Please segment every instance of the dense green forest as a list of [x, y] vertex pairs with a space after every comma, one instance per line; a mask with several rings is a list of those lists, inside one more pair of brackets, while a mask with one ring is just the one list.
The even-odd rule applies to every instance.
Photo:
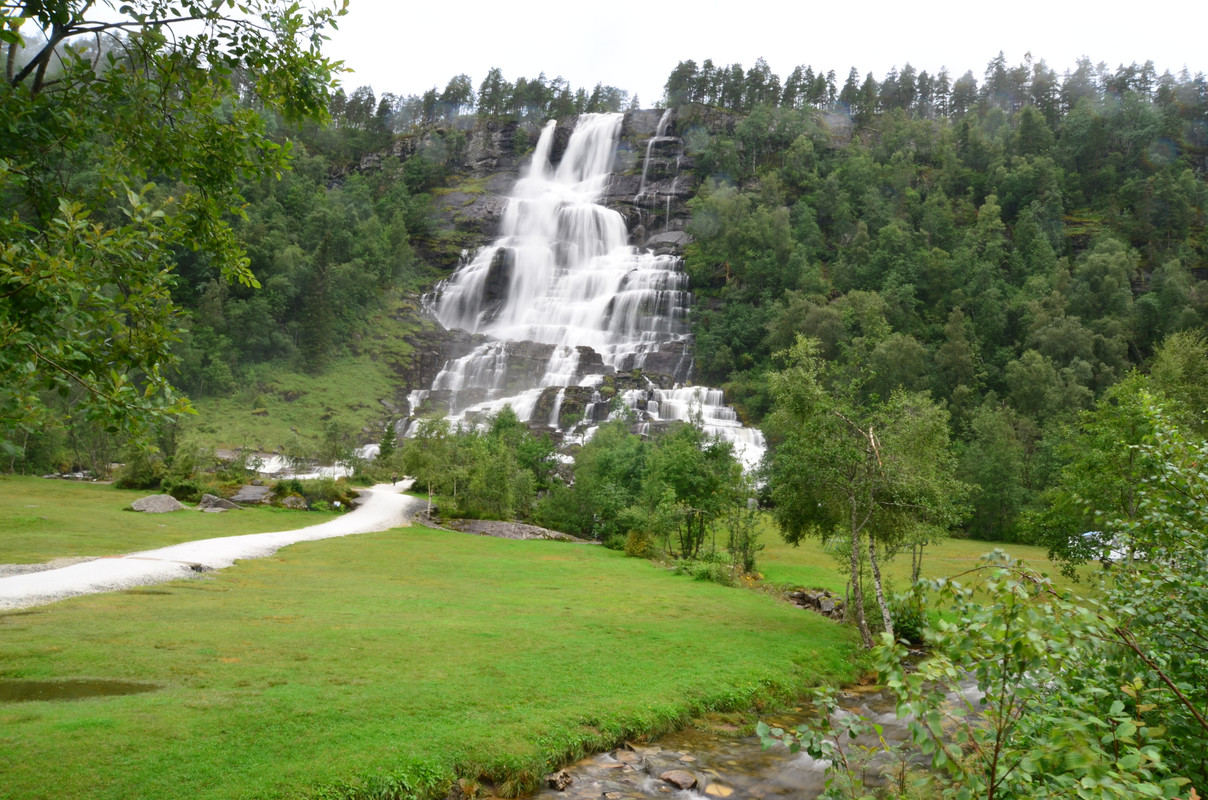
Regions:
[[[1080, 448], [1079, 417], [1136, 368], [1148, 372], [1158, 346], [1172, 333], [1203, 331], [1208, 302], [1204, 289], [1208, 84], [1202, 75], [1156, 75], [1151, 63], [1110, 69], [1085, 59], [1061, 76], [1041, 61], [1010, 66], [999, 55], [980, 78], [894, 69], [880, 79], [851, 70], [845, 81], [803, 65], [781, 81], [761, 60], [751, 68], [682, 62], [668, 77], [663, 105], [674, 110], [674, 129], [685, 141], [699, 185], [685, 228], [695, 237], [684, 254], [696, 301], [692, 323], [697, 382], [723, 386], [745, 420], [760, 426], [774, 408], [770, 377], [786, 365], [776, 358], [801, 336], [816, 339], [832, 376], [867, 402], [887, 401], [895, 390], [927, 393], [948, 415], [958, 476], [973, 489], [965, 532], [993, 540], [1043, 539], [1049, 491]], [[377, 96], [369, 86], [329, 97], [326, 121], [290, 121], [260, 105], [237, 73], [228, 91], [229, 110], [256, 114], [267, 138], [289, 155], [292, 170], [267, 170], [236, 183], [239, 202], [229, 228], [258, 284], [228, 280], [229, 268], [206, 247], [176, 249], [169, 288], [181, 330], [172, 350], [171, 384], [191, 397], [220, 396], [253, 381], [261, 363], [317, 374], [338, 360], [388, 298], [424, 290], [453, 265], [432, 262], [441, 233], [431, 197], [463, 182], [466, 133], [477, 125], [514, 123], [520, 154], [540, 121], [552, 116], [629, 107], [637, 101], [616, 88], [574, 89], [559, 78], [507, 80], [494, 69], [477, 86], [464, 74], [418, 97]], [[10, 454], [9, 469], [43, 468], [64, 458], [65, 437], [50, 426], [24, 432], [22, 455]], [[62, 419], [91, 432], [91, 422], [70, 413], [76, 388], [46, 398]], [[1196, 383], [1176, 369], [1166, 379], [1188, 388]], [[74, 165], [79, 183], [91, 180], [84, 164]], [[1093, 529], [1091, 518], [1060, 523]], [[1183, 337], [1194, 353], [1200, 340]]]
[[773, 406], [767, 378], [778, 366], [774, 357], [802, 335], [819, 340], [822, 356], [867, 399], [888, 399], [895, 389], [927, 392], [949, 411], [961, 478], [976, 487], [968, 533], [1002, 541], [1039, 533], [1022, 524], [1022, 513], [1036, 504], [1078, 444], [1077, 418], [1133, 369], [1147, 369], [1160, 342], [1174, 332], [1203, 330], [1208, 303], [1204, 288], [1208, 87], [1202, 75], [1156, 75], [1151, 65], [1122, 67], [1113, 72], [1084, 60], [1060, 78], [1043, 61], [1010, 67], [1000, 56], [988, 63], [981, 83], [968, 73], [954, 81], [904, 67], [878, 80], [852, 72], [840, 89], [834, 79], [801, 67], [782, 83], [761, 64], [749, 70], [683, 62], [667, 81], [667, 97], [679, 110], [679, 129], [687, 135], [719, 105], [730, 112], [728, 135], [702, 137], [695, 160], [702, 187], [693, 202], [686, 263], [698, 301], [694, 322], [698, 374], [703, 381], [721, 384], [750, 420], [761, 421]]

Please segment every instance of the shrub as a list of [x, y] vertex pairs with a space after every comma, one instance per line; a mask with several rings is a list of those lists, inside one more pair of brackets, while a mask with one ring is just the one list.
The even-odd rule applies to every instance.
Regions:
[[896, 596], [891, 605], [891, 613], [895, 634], [899, 639], [914, 643], [921, 643], [923, 639], [923, 633], [927, 623], [926, 613], [920, 600], [917, 596]]
[[321, 478], [310, 480], [301, 480], [294, 477], [276, 482], [271, 494], [277, 501], [289, 496], [299, 496], [304, 498], [310, 508], [318, 510], [331, 509], [338, 502], [341, 508], [350, 508], [356, 493], [344, 479]]
[[162, 486], [163, 490], [181, 502], [195, 503], [199, 501], [206, 487], [195, 479], [170, 477], [164, 479]]
[[[624, 539], [623, 546], [624, 551], [627, 556], [641, 558], [649, 558], [654, 555], [655, 549], [651, 536], [645, 532], [637, 530], [631, 530]], [[610, 542], [605, 542], [605, 546], [610, 546]]]
[[119, 471], [115, 479], [115, 487], [122, 489], [130, 489], [149, 490], [159, 488], [166, 472], [165, 467], [161, 459], [155, 458], [144, 448], [131, 446], [124, 455], [125, 462]]

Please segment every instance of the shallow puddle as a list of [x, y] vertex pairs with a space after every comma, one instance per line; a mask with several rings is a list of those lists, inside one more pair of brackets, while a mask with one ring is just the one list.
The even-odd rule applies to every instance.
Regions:
[[47, 681], [25, 680], [0, 680], [0, 703], [12, 703], [36, 701], [77, 700], [95, 697], [127, 695], [153, 691], [161, 688], [160, 685], [127, 681], [84, 679], [68, 679]]

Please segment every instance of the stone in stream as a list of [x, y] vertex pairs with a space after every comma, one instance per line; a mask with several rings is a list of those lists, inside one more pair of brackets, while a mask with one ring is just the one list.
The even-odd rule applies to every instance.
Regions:
[[663, 773], [659, 776], [660, 780], [670, 784], [682, 790], [687, 790], [696, 786], [697, 780], [693, 774], [684, 770], [670, 770]]
[[560, 791], [564, 791], [573, 783], [574, 779], [567, 770], [563, 769], [545, 776], [546, 781], [550, 788]]
[[725, 798], [730, 797], [734, 791], [732, 788], [721, 784], [713, 783], [705, 788], [704, 793], [707, 795], [720, 798]]

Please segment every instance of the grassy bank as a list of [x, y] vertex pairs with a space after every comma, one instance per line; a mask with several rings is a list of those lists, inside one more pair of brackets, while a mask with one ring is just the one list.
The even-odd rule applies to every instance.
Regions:
[[220, 395], [192, 398], [198, 413], [186, 423], [187, 436], [221, 447], [247, 447], [267, 452], [283, 449], [303, 453], [319, 450], [332, 430], [352, 436], [351, 447], [362, 444], [362, 428], [366, 426], [379, 430], [388, 413], [379, 400], [394, 400], [399, 383], [398, 371], [410, 360], [412, 348], [406, 338], [420, 328], [412, 301], [393, 298], [385, 309], [375, 311], [366, 323], [365, 330], [347, 352], [332, 360], [317, 375], [302, 371], [293, 363], [276, 362], [257, 364], [234, 391]]
[[[772, 522], [765, 517], [762, 523], [760, 542], [766, 547], [759, 555], [758, 569], [769, 583], [825, 588], [842, 593], [846, 584], [846, 555], [841, 566], [816, 539], [807, 539], [797, 546], [786, 544]], [[921, 574], [925, 578], [953, 577], [977, 565], [981, 556], [996, 549], [1001, 549], [1051, 578], [1057, 588], [1068, 588], [1074, 584], [1061, 576], [1056, 565], [1049, 561], [1046, 548], [1029, 545], [996, 543], [979, 540], [950, 538], [929, 546], [924, 551]], [[882, 564], [882, 573], [896, 590], [905, 591], [910, 585], [911, 558], [909, 552], [903, 552]], [[1087, 574], [1097, 568], [1094, 563], [1080, 569], [1078, 574]]]
[[17, 564], [40, 563], [59, 557], [116, 555], [199, 539], [293, 529], [321, 523], [337, 516], [328, 512], [303, 512], [257, 506], [218, 514], [187, 511], [164, 514], [144, 514], [128, 510], [129, 504], [151, 492], [138, 490], [118, 490], [109, 485], [11, 476], [0, 478], [0, 563]]
[[69, 701], [0, 705], [0, 796], [27, 798], [255, 798], [338, 795], [366, 779], [401, 785], [483, 776], [514, 790], [530, 787], [556, 761], [627, 738], [666, 729], [703, 710], [740, 706], [812, 683], [851, 677], [852, 640], [846, 629], [758, 594], [691, 580], [602, 548], [558, 543], [505, 541], [415, 528], [291, 546], [269, 559], [247, 562], [207, 578], [136, 591], [79, 598], [39, 609], [0, 615], [0, 679], [102, 678], [149, 682], [162, 688], [150, 693]]

